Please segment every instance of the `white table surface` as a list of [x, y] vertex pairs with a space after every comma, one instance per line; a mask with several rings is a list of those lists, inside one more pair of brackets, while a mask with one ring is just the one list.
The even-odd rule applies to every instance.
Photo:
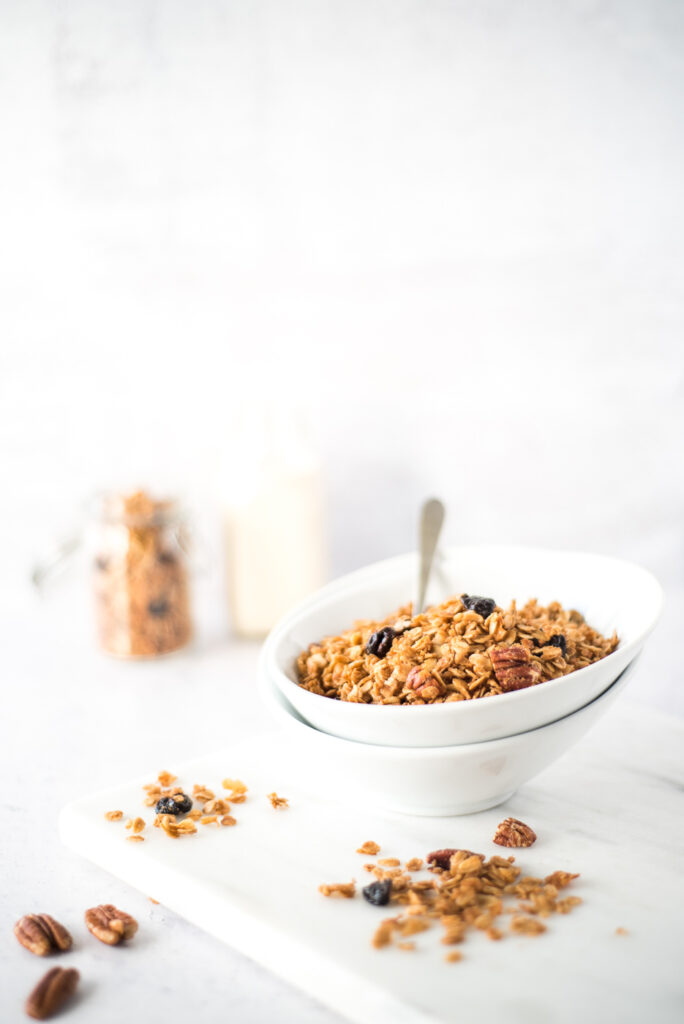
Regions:
[[[6, 667], [0, 753], [2, 774], [0, 847], [3, 881], [0, 891], [0, 1019], [6, 1024], [24, 1020], [22, 1008], [25, 997], [48, 964], [22, 951], [11, 934], [13, 922], [25, 912], [49, 912], [73, 930], [78, 951], [70, 959], [82, 972], [82, 997], [69, 1019], [111, 1024], [124, 1018], [155, 1023], [193, 1019], [193, 1024], [227, 1020], [252, 1024], [332, 1024], [341, 1018], [237, 953], [61, 846], [55, 829], [59, 808], [71, 799], [230, 744], [261, 730], [263, 724], [253, 681], [258, 645], [205, 637], [193, 652], [154, 663], [122, 663], [105, 659], [90, 648], [73, 622], [74, 608], [53, 599], [43, 609], [22, 601], [6, 610]], [[654, 942], [682, 898], [682, 890], [658, 895], [658, 873], [663, 868], [672, 873], [684, 838], [674, 839], [682, 820], [660, 820], [674, 783], [681, 788], [681, 724], [644, 709], [635, 716], [628, 697], [582, 743], [592, 743], [603, 734], [611, 741], [611, 757], [622, 770], [598, 792], [578, 794], [571, 808], [573, 825], [585, 845], [587, 833], [605, 850], [600, 808], [622, 807], [631, 842], [615, 841], [615, 859], [645, 872], [644, 890]], [[90, 940], [81, 922], [84, 908], [109, 901], [132, 913], [142, 925], [133, 945], [116, 953]], [[649, 775], [649, 800], [633, 807], [630, 797], [631, 771]], [[624, 748], [620, 750], [620, 727], [636, 722], [640, 732], [635, 746], [635, 728], [626, 729]], [[616, 906], [614, 924], [629, 927]], [[670, 738], [662, 750], [658, 738], [663, 728]], [[606, 1012], [597, 1006], [596, 1021]]]

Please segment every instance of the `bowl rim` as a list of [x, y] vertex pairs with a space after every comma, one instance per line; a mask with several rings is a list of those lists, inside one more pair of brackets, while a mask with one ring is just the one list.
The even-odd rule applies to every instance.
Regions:
[[627, 567], [640, 573], [649, 581], [653, 592], [653, 611], [637, 636], [597, 662], [536, 686], [468, 701], [418, 705], [388, 705], [344, 701], [311, 692], [288, 677], [277, 664], [276, 655], [279, 645], [298, 621], [323, 601], [344, 596], [370, 577], [377, 577], [378, 581], [418, 557], [417, 552], [411, 551], [370, 564], [337, 578], [304, 599], [282, 618], [269, 633], [262, 648], [264, 662], [274, 674], [278, 687], [286, 698], [288, 688], [295, 688], [301, 701], [326, 702], [339, 710], [340, 715], [359, 715], [358, 709], [363, 707], [365, 716], [383, 714], [386, 720], [392, 715], [406, 715], [419, 711], [426, 719], [428, 715], [474, 715], [482, 701], [496, 697], [497, 701], [506, 701], [508, 706], [525, 701], [542, 686], [545, 693], [550, 694], [571, 680], [582, 678], [599, 663], [607, 663], [617, 654], [630, 655], [627, 665], [631, 663], [660, 618], [664, 601], [663, 589], [654, 574], [638, 563], [612, 556], [583, 551], [514, 544], [487, 544], [448, 545], [443, 550], [444, 554], [461, 551], [488, 553], [512, 552], [568, 558], [587, 558], [608, 565]]
[[[324, 732], [299, 717], [295, 708], [290, 705], [282, 691], [278, 691], [281, 699], [289, 707], [284, 707], [275, 695], [269, 692], [270, 688], [277, 689], [269, 677], [261, 658], [259, 663], [258, 684], [261, 699], [272, 705], [275, 701], [279, 706], [279, 717], [286, 717], [289, 723], [287, 727], [307, 731], [310, 739], [349, 751], [353, 748], [362, 749], [377, 756], [406, 757], [410, 760], [464, 756], [475, 749], [482, 752], [495, 751], [498, 745], [516, 739], [520, 740], [555, 726], [573, 717], [581, 715], [595, 705], [609, 697], [616, 687], [622, 689], [627, 683], [640, 659], [638, 653], [622, 671], [602, 692], [580, 707], [547, 723], [499, 738], [452, 745], [413, 747], [393, 746], [369, 743], [337, 736]], [[291, 713], [290, 708], [297, 716]]]

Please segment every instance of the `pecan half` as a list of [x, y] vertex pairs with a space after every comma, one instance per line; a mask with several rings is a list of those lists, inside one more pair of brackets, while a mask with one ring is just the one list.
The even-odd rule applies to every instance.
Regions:
[[19, 942], [32, 953], [41, 956], [45, 956], [57, 951], [66, 951], [72, 947], [72, 937], [66, 928], [47, 914], [30, 914], [22, 917], [14, 926], [14, 933]]
[[426, 858], [427, 863], [445, 870], [450, 867], [450, 861], [452, 856], [460, 851], [456, 848], [446, 848], [440, 850], [434, 851], [428, 854]]
[[518, 819], [512, 818], [507, 818], [498, 825], [496, 832], [493, 838], [493, 842], [499, 845], [507, 847], [529, 847], [535, 842], [537, 837], [535, 832], [527, 825]]
[[533, 661], [528, 650], [520, 644], [495, 647], [490, 652], [490, 657], [496, 678], [502, 689], [506, 692], [522, 689], [534, 685], [541, 679], [541, 668], [537, 662]]
[[103, 943], [110, 945], [115, 945], [132, 937], [138, 929], [137, 921], [131, 916], [111, 905], [100, 905], [85, 911], [85, 923], [92, 934]]
[[428, 702], [432, 701], [442, 696], [446, 693], [446, 688], [441, 679], [428, 670], [415, 666], [409, 673], [406, 680], [406, 689], [412, 691], [416, 696]]
[[75, 992], [80, 976], [78, 970], [55, 967], [48, 971], [32, 991], [27, 1000], [25, 1008], [28, 1015], [34, 1019], [43, 1020], [49, 1018], [60, 1010], [63, 1005]]

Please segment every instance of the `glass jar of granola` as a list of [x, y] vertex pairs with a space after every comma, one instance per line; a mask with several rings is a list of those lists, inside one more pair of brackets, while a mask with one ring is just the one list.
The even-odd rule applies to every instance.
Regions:
[[186, 645], [191, 638], [192, 630], [188, 581], [188, 560], [184, 517], [176, 501], [153, 499], [143, 491], [128, 496], [110, 495], [99, 500], [92, 523], [93, 575], [96, 617], [100, 644], [107, 653], [122, 657], [150, 657], [170, 653]]

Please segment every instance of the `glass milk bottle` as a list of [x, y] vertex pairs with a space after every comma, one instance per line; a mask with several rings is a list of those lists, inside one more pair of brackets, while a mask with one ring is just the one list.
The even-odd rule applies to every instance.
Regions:
[[282, 615], [325, 582], [326, 567], [321, 478], [318, 463], [303, 428], [291, 414], [271, 410], [251, 423], [242, 436], [247, 439], [240, 465], [234, 476], [235, 485], [226, 502], [224, 515], [229, 596], [234, 629], [240, 636], [262, 638]]

